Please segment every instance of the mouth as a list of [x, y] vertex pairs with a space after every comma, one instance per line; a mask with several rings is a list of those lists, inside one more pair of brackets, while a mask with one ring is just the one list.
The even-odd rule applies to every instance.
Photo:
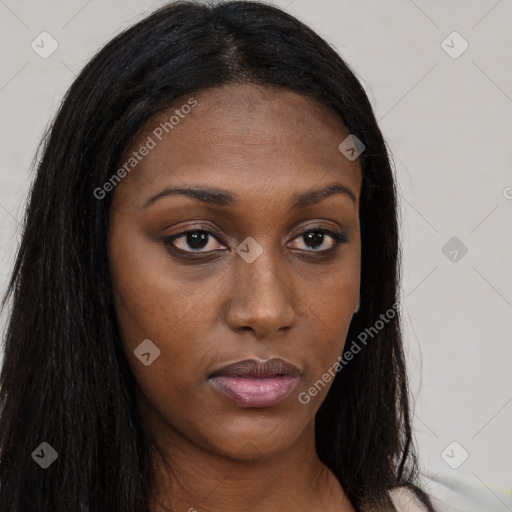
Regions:
[[214, 372], [209, 376], [209, 380], [215, 388], [237, 405], [246, 408], [261, 408], [270, 407], [279, 403], [289, 396], [298, 383], [301, 373], [300, 369], [294, 365], [278, 358], [274, 358], [266, 361], [251, 359], [241, 361], [225, 366]]

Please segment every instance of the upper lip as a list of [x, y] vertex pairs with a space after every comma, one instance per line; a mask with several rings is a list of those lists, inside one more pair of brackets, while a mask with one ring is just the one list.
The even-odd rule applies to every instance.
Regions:
[[222, 376], [258, 377], [258, 378], [273, 377], [280, 375], [293, 376], [300, 376], [301, 372], [298, 367], [279, 358], [274, 358], [263, 361], [254, 359], [242, 360], [222, 367], [212, 373], [210, 377]]

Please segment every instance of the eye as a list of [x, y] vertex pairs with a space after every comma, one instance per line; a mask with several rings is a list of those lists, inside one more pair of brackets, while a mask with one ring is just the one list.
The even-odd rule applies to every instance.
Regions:
[[[213, 242], [215, 241], [222, 246], [215, 235], [211, 231], [195, 229], [197, 230], [189, 230], [164, 239], [164, 243], [167, 247], [170, 245], [183, 252], [206, 253], [218, 250]], [[209, 248], [206, 250], [202, 249]]]
[[[220, 250], [218, 245], [227, 249], [228, 248], [220, 243], [218, 237], [211, 231], [204, 229], [191, 229], [163, 239], [163, 241], [167, 247], [173, 248], [183, 253], [193, 253], [206, 254], [216, 252]], [[292, 247], [292, 248], [309, 252], [329, 252], [348, 240], [346, 234], [325, 228], [319, 227], [314, 227], [309, 229], [291, 241], [302, 240], [305, 247]]]
[[[314, 248], [312, 250], [305, 249], [310, 252], [327, 252], [333, 250], [342, 243], [346, 243], [348, 240], [345, 234], [328, 229], [319, 227], [315, 227], [305, 231], [293, 240], [303, 240], [305, 246]], [[292, 248], [303, 249], [300, 247], [294, 247]], [[331, 243], [328, 242], [330, 237]], [[326, 237], [327, 234], [329, 238]]]

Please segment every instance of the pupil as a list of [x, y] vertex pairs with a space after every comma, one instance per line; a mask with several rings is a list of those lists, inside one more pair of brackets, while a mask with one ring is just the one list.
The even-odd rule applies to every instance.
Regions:
[[312, 246], [314, 247], [321, 246], [321, 245], [323, 241], [323, 233], [319, 231], [312, 231], [314, 232], [310, 232], [305, 235], [307, 239], [306, 242], [308, 246]]
[[[196, 231], [187, 234], [187, 242], [189, 246], [193, 249], [202, 249], [206, 244], [208, 237], [207, 233], [203, 231]], [[323, 242], [323, 238], [324, 234], [319, 231], [310, 231], [305, 236], [307, 245], [311, 247], [316, 247], [321, 246]]]
[[207, 241], [208, 235], [203, 231], [192, 232], [187, 234], [187, 242], [189, 246], [193, 249], [203, 249], [206, 244], [203, 242]]

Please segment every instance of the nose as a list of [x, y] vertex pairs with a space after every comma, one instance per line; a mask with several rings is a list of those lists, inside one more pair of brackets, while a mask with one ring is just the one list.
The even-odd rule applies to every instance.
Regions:
[[251, 330], [259, 340], [290, 329], [294, 325], [295, 311], [293, 306], [295, 296], [293, 284], [283, 262], [279, 261], [279, 255], [275, 255], [268, 249], [264, 249], [262, 254], [250, 263], [237, 255], [233, 270], [234, 274], [232, 278], [233, 288], [227, 314], [227, 323], [232, 330], [238, 333], [245, 330]]

